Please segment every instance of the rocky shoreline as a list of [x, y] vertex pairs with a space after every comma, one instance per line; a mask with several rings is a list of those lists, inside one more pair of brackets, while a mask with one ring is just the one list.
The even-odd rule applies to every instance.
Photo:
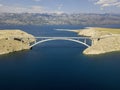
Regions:
[[90, 55], [102, 54], [115, 51], [120, 51], [120, 29], [114, 29], [106, 28], [90, 27], [91, 28], [82, 29], [84, 30], [79, 30], [79, 33], [77, 30], [78, 35], [86, 36], [90, 37], [91, 41], [92, 41], [92, 45], [83, 51], [83, 54]]
[[0, 55], [9, 53], [23, 50], [28, 49], [30, 49], [30, 43], [35, 42], [35, 40], [34, 36], [25, 32], [21, 30], [0, 30]]

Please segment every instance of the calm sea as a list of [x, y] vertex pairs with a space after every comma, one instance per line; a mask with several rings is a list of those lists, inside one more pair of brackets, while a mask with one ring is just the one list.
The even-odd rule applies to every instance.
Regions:
[[[74, 42], [66, 41], [49, 41], [51, 42], [46, 42], [38, 45], [32, 48], [34, 49], [30, 50], [27, 50], [13, 53], [5, 55], [0, 56], [0, 90], [120, 90], [120, 52], [108, 53], [108, 54], [92, 56], [87, 56], [82, 54], [82, 51], [87, 48], [86, 47], [80, 44]], [[76, 33], [61, 31], [57, 31], [54, 29], [81, 29], [85, 27], [83, 26], [72, 26], [66, 25], [64, 26], [0, 26], [0, 29], [21, 29], [36, 36], [77, 36], [77, 34]], [[109, 27], [120, 28], [120, 25], [113, 25], [109, 26], [103, 26], [105, 27]]]

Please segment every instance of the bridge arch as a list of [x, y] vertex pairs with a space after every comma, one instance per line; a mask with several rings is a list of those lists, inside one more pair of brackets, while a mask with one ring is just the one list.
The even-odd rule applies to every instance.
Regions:
[[31, 45], [30, 48], [31, 48], [41, 43], [42, 43], [55, 40], [65, 40], [75, 42], [83, 45], [87, 47], [91, 47], [89, 45], [81, 41], [73, 39], [63, 38], [53, 38], [49, 39], [41, 40]]

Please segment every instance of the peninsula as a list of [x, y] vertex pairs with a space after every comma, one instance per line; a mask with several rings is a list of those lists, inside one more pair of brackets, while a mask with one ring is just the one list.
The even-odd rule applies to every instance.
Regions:
[[35, 40], [34, 36], [25, 32], [21, 30], [0, 30], [0, 55], [5, 54], [12, 52], [19, 51], [27, 49], [30, 49], [30, 43], [34, 42]]
[[79, 33], [77, 34], [79, 35], [86, 36], [90, 37], [90, 38], [92, 42], [91, 41], [91, 46], [84, 50], [83, 53], [88, 55], [90, 54], [94, 55], [95, 54], [100, 54], [116, 51], [120, 51], [120, 29], [105, 28], [93, 27], [88, 27], [88, 28], [81, 30], [76, 30], [75, 32]]

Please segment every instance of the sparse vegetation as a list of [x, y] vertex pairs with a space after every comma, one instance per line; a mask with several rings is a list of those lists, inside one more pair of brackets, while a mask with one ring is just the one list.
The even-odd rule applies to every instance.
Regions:
[[[0, 30], [0, 35], [1, 33], [0, 40], [0, 55], [3, 54], [9, 53], [15, 51], [21, 51], [19, 50], [29, 49], [29, 47], [30, 49], [29, 44], [25, 43], [22, 43], [22, 49], [21, 48], [21, 39], [22, 39], [26, 42], [30, 43], [35, 41], [34, 36], [31, 35], [26, 33], [26, 32], [19, 30]], [[23, 37], [28, 37], [31, 39], [27, 40]], [[12, 37], [9, 39], [7, 38]], [[14, 37], [16, 38], [11, 38]]]
[[92, 43], [91, 47], [90, 47], [83, 51], [85, 52], [82, 53], [87, 54], [100, 54], [116, 51], [120, 51], [120, 29], [105, 28], [93, 27], [89, 28], [88, 28], [84, 30], [79, 30], [79, 35], [82, 35], [91, 37]]
[[107, 28], [95, 28], [95, 30], [107, 32], [113, 34], [120, 34], [120, 29]]

